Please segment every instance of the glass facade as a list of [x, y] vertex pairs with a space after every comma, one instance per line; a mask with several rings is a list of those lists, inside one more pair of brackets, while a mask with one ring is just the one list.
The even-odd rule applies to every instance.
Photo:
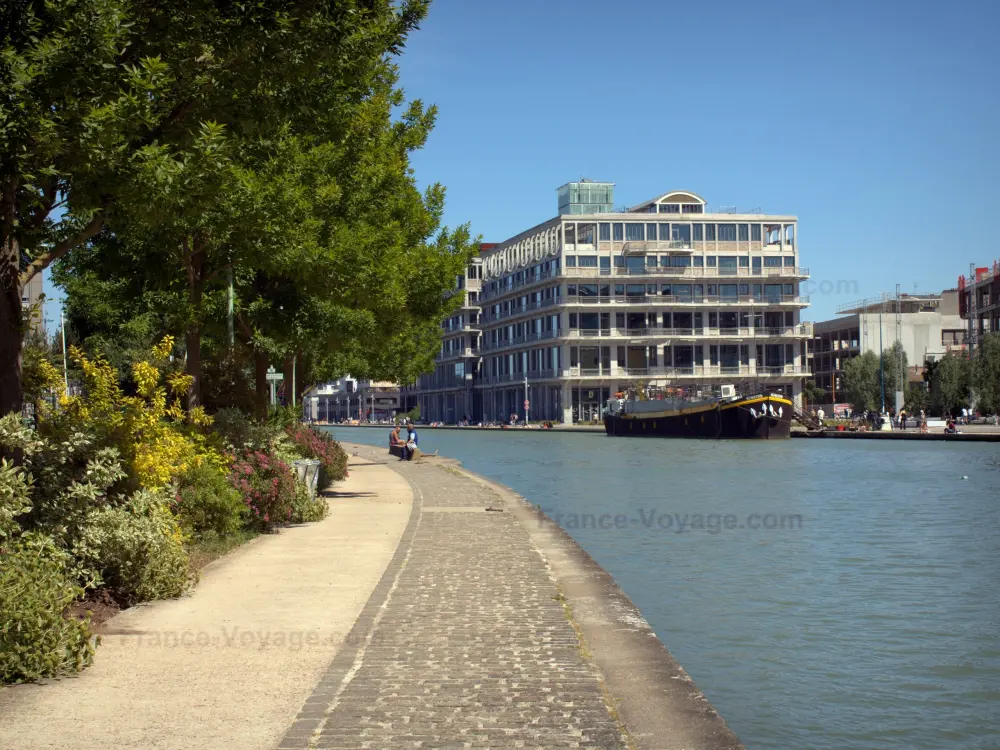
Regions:
[[559, 215], [571, 215], [609, 213], [613, 210], [614, 183], [590, 182], [570, 182], [557, 189]]

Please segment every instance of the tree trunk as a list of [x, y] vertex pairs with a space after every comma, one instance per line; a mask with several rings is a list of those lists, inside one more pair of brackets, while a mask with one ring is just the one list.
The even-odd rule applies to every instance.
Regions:
[[266, 353], [258, 351], [254, 351], [253, 355], [255, 371], [256, 401], [257, 416], [263, 418], [267, 416], [269, 396], [269, 384], [267, 380], [268, 362], [268, 358]]
[[199, 246], [198, 240], [195, 238], [195, 250], [188, 255], [188, 274], [190, 317], [186, 331], [187, 359], [187, 374], [193, 378], [191, 387], [188, 393], [188, 411], [201, 406], [202, 365], [201, 356], [201, 309], [204, 287], [204, 266], [206, 258], [205, 253]]
[[0, 417], [14, 411], [20, 413], [23, 403], [23, 397], [21, 376], [23, 335], [22, 324], [21, 286], [19, 275], [19, 246], [16, 239], [11, 233], [3, 238], [3, 244], [0, 250], [0, 330]]
[[[293, 399], [293, 355], [288, 355], [283, 358], [282, 367], [283, 376], [284, 378], [283, 383], [285, 396], [286, 406], [291, 406]], [[295, 403], [298, 404], [297, 398]]]
[[23, 404], [23, 396], [21, 375], [23, 338], [20, 269], [21, 248], [15, 232], [16, 222], [16, 197], [17, 181], [13, 178], [3, 185], [3, 192], [0, 198], [0, 267], [0, 417], [12, 412], [20, 412]]

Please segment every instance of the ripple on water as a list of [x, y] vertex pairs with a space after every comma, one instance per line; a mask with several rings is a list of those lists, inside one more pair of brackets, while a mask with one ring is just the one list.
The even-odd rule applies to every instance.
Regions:
[[[562, 514], [568, 531], [622, 585], [659, 636], [749, 748], [847, 750], [895, 747], [919, 750], [996, 750], [1000, 743], [1000, 549], [1000, 463], [995, 445], [794, 440], [768, 443], [607, 439], [596, 435], [435, 431], [421, 430], [421, 446], [462, 460], [468, 468], [509, 485], [551, 514]], [[713, 534], [645, 524], [650, 515], [733, 513], [744, 527]], [[624, 530], [569, 528], [565, 516], [622, 512], [637, 521]], [[745, 528], [749, 514], [800, 515], [802, 528], [768, 531]], [[384, 445], [382, 430], [336, 429], [341, 439]]]

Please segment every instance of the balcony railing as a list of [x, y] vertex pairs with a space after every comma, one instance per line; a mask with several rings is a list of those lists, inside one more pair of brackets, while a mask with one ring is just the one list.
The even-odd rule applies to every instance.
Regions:
[[[758, 368], [751, 365], [700, 365], [694, 366], [607, 367], [571, 367], [561, 371], [549, 369], [527, 373], [528, 382], [533, 380], [563, 378], [658, 378], [747, 377], [768, 377], [807, 376], [812, 374], [807, 367], [798, 367], [791, 365]], [[479, 385], [492, 385], [508, 383], [522, 383], [525, 378], [525, 373], [512, 373], [493, 376], [483, 376], [479, 381]]]
[[680, 266], [647, 266], [640, 268], [616, 267], [612, 268], [572, 267], [563, 269], [562, 277], [571, 278], [628, 277], [666, 276], [690, 278], [712, 278], [717, 277], [730, 278], [734, 277], [745, 278], [809, 278], [809, 268], [788, 266], [780, 267], [767, 267], [756, 269], [743, 267], [731, 268]]
[[723, 305], [731, 304], [765, 306], [775, 304], [808, 304], [810, 298], [805, 295], [784, 294], [780, 295], [766, 295], [762, 297], [754, 297], [750, 295], [725, 296], [717, 295], [690, 296], [686, 295], [626, 295], [596, 296], [575, 295], [562, 298], [563, 304], [584, 305], [653, 305], [698, 305], [702, 304]]

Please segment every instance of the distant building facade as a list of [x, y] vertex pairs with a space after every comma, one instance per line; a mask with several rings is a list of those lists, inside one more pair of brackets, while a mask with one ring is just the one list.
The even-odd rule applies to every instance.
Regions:
[[957, 289], [931, 295], [887, 294], [841, 306], [838, 318], [814, 323], [812, 350], [814, 377], [817, 386], [826, 391], [828, 404], [846, 402], [842, 378], [844, 365], [849, 360], [869, 351], [877, 355], [900, 341], [906, 354], [910, 380], [919, 380], [925, 362], [938, 360], [949, 352], [965, 350], [967, 336], [964, 323], [959, 313], [960, 295]]
[[[441, 348], [436, 358], [434, 371], [420, 376], [414, 384], [402, 388], [404, 410], [409, 411], [419, 406], [421, 421], [455, 423], [468, 419], [478, 423], [483, 415], [481, 394], [475, 387], [479, 373], [480, 355], [480, 300], [483, 266], [482, 257], [472, 258], [464, 274], [456, 279], [454, 293], [462, 296], [462, 305], [454, 315], [442, 322], [442, 337]], [[495, 245], [483, 242], [480, 247], [480, 253], [489, 253]]]
[[[31, 314], [30, 329], [44, 336], [45, 326], [43, 305], [38, 304], [43, 295], [43, 281], [42, 274], [36, 274], [22, 289], [22, 305], [25, 315]], [[37, 309], [32, 309], [37, 304]]]
[[347, 420], [374, 421], [393, 418], [401, 408], [400, 390], [397, 384], [389, 381], [374, 381], [356, 378], [347, 375], [336, 380], [318, 385], [303, 395], [306, 412], [306, 416], [315, 421], [338, 422]]
[[1000, 261], [996, 261], [990, 266], [976, 268], [968, 277], [964, 276], [959, 278], [959, 303], [961, 316], [966, 323], [967, 335], [971, 343], [978, 343], [984, 334], [992, 332], [1000, 332]]

